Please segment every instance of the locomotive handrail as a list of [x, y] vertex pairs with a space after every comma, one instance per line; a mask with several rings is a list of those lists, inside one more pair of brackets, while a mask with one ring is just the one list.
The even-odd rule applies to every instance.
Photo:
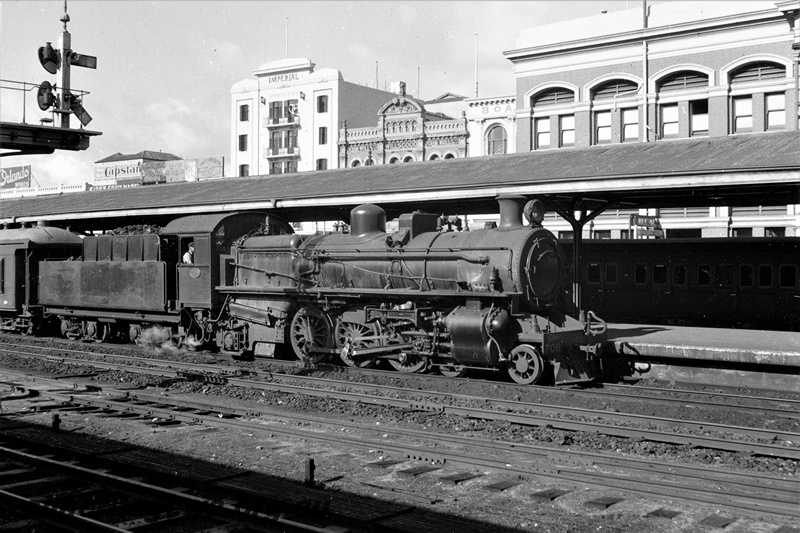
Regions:
[[406, 288], [386, 289], [349, 288], [345, 287], [335, 288], [327, 288], [315, 287], [311, 289], [304, 287], [258, 287], [243, 285], [222, 285], [214, 288], [222, 294], [260, 294], [283, 295], [304, 295], [308, 294], [321, 295], [333, 295], [340, 294], [350, 296], [356, 296], [377, 295], [395, 297], [414, 295], [424, 292], [427, 297], [458, 297], [462, 298], [469, 295], [479, 298], [505, 298], [522, 296], [522, 292], [517, 291], [495, 292], [443, 290], [437, 289], [426, 291]]
[[294, 281], [299, 282], [305, 281], [303, 279], [291, 275], [259, 268], [242, 264], [235, 262], [232, 264], [237, 268], [263, 273], [269, 277], [276, 276], [288, 278]]
[[462, 254], [418, 254], [419, 255], [405, 253], [405, 250], [395, 250], [396, 253], [362, 252], [356, 251], [349, 251], [335, 252], [335, 256], [329, 255], [331, 252], [321, 251], [317, 255], [330, 260], [330, 257], [334, 257], [339, 258], [343, 255], [349, 255], [360, 260], [391, 260], [396, 259], [419, 260], [462, 260], [468, 262], [487, 264], [490, 260], [487, 256], [470, 257]]

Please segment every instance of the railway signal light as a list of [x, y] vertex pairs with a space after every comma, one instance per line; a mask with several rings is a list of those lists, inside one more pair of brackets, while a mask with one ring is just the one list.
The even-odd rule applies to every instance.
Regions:
[[44, 111], [57, 104], [57, 98], [53, 92], [54, 88], [47, 80], [41, 83], [37, 92], [37, 102], [40, 109]]
[[51, 74], [55, 74], [61, 66], [61, 56], [60, 52], [52, 47], [50, 42], [47, 42], [45, 46], [38, 48], [38, 54], [39, 60], [42, 66]]

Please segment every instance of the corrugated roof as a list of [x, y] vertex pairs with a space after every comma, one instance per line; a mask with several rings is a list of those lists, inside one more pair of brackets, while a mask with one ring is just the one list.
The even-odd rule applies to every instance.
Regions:
[[223, 204], [266, 202], [273, 200], [319, 199], [318, 205], [334, 205], [334, 198], [404, 192], [433, 192], [445, 197], [455, 191], [490, 189], [505, 186], [529, 186], [534, 191], [542, 185], [581, 183], [589, 192], [594, 184], [615, 178], [619, 191], [631, 191], [636, 185], [625, 186], [625, 180], [640, 182], [642, 178], [654, 178], [656, 187], [662, 177], [728, 175], [743, 172], [796, 170], [800, 184], [800, 131], [776, 133], [605, 146], [577, 149], [558, 149], [517, 154], [328, 170], [269, 176], [211, 180], [28, 198], [0, 200], [0, 217], [70, 214], [173, 207], [219, 206]]
[[169, 153], [150, 151], [146, 150], [135, 154], [126, 154], [118, 153], [95, 162], [98, 163], [102, 163], [123, 161], [143, 159], [143, 160], [162, 161], [168, 161], [179, 160], [182, 158]]

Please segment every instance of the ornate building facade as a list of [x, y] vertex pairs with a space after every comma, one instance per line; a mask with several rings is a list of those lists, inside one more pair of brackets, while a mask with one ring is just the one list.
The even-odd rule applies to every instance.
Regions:
[[[469, 136], [466, 117], [463, 113], [460, 119], [426, 109], [425, 102], [406, 95], [405, 84], [401, 82], [398, 94], [379, 109], [377, 127], [353, 128], [344, 123], [339, 135], [339, 168], [446, 159], [468, 157]], [[448, 94], [427, 104], [431, 108], [449, 101], [461, 101], [463, 97]]]

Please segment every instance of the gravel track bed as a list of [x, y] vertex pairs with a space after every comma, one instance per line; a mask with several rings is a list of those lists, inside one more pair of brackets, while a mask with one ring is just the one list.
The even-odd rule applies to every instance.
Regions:
[[[166, 393], [212, 396], [221, 401], [247, 405], [249, 409], [257, 410], [259, 405], [310, 413], [330, 419], [336, 417], [348, 420], [374, 420], [379, 424], [441, 432], [452, 432], [521, 443], [589, 451], [612, 451], [623, 456], [658, 458], [669, 461], [707, 465], [722, 465], [731, 468], [793, 476], [800, 474], [800, 463], [795, 461], [667, 444], [584, 432], [567, 431], [548, 427], [531, 427], [502, 422], [467, 419], [453, 415], [408, 412], [394, 408], [290, 394], [216, 385], [205, 383], [176, 381], [135, 373], [112, 371], [103, 371], [92, 379], [102, 385], [121, 384], [144, 387], [162, 387]], [[690, 409], [681, 406], [655, 407], [639, 401], [609, 400], [598, 406], [596, 401], [576, 391], [567, 393], [534, 387], [511, 387], [491, 381], [471, 380], [424, 379], [414, 375], [380, 376], [327, 370], [309, 370], [297, 367], [294, 372], [346, 381], [408, 388], [407, 397], [425, 402], [424, 389], [455, 394], [511, 399], [524, 402], [565, 405], [627, 413], [737, 425], [775, 430], [798, 432], [797, 420], [759, 417], [739, 411], [733, 404], [730, 411]], [[130, 347], [109, 345], [98, 346], [75, 343], [66, 348], [92, 351], [98, 354], [111, 353], [169, 359], [182, 362], [207, 363], [218, 361], [213, 355], [179, 350], [144, 350]], [[92, 372], [91, 366], [62, 364], [2, 355], [0, 361], [11, 367], [62, 375], [77, 375]], [[277, 371], [268, 361], [242, 362], [226, 360], [224, 365], [265, 372]], [[27, 339], [34, 345], [65, 349], [64, 342], [53, 340]], [[760, 391], [748, 391], [741, 394], [755, 395]], [[773, 443], [796, 446], [800, 443]], [[627, 427], [638, 427], [634, 424], [623, 424]], [[64, 357], [76, 357], [65, 352]]]

